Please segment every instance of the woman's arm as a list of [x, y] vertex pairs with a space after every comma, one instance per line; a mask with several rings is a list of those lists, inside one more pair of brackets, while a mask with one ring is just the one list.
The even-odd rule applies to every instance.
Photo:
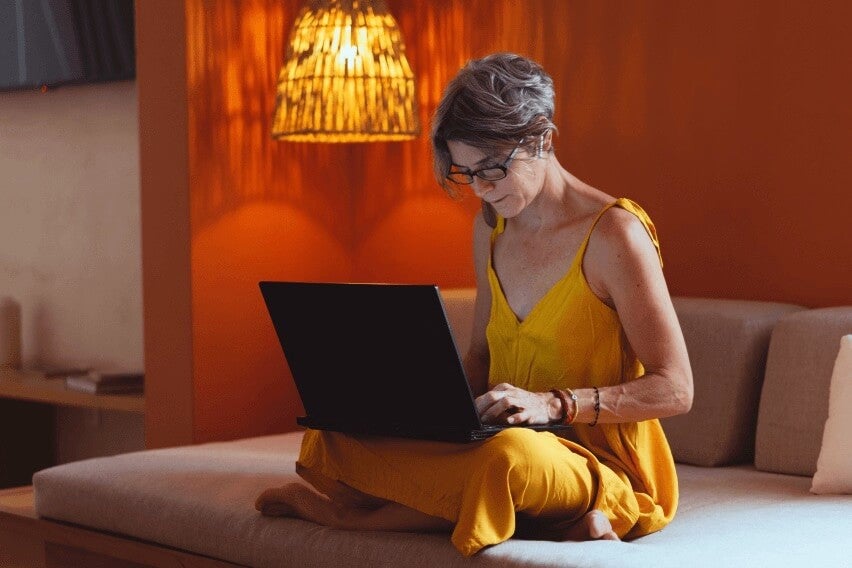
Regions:
[[470, 345], [464, 359], [464, 366], [473, 393], [475, 397], [485, 393], [488, 389], [488, 376], [490, 359], [485, 331], [488, 321], [491, 302], [491, 297], [487, 274], [487, 268], [490, 252], [490, 238], [491, 228], [486, 224], [480, 212], [475, 218], [473, 234], [473, 251], [476, 282], [476, 293], [473, 324]]
[[[643, 225], [632, 213], [619, 208], [612, 208], [601, 217], [590, 239], [583, 266], [589, 284], [598, 297], [617, 311], [628, 342], [645, 369], [645, 374], [635, 380], [618, 385], [599, 388], [600, 409], [597, 419], [599, 423], [632, 422], [681, 414], [690, 410], [693, 396], [692, 375], [685, 344], [664, 278], [656, 249]], [[595, 394], [593, 389], [574, 389], [580, 401], [577, 422], [590, 423], [595, 420]]]

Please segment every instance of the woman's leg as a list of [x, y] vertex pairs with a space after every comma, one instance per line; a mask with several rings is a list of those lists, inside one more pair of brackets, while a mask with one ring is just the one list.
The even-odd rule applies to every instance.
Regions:
[[[521, 428], [509, 428], [483, 444], [478, 453], [479, 462], [470, 469], [452, 542], [466, 555], [473, 554], [485, 545], [500, 543], [513, 536], [546, 540], [573, 540], [618, 539], [613, 520], [604, 511], [595, 508], [598, 491], [618, 491], [617, 500], [635, 499], [631, 488], [614, 474], [602, 467], [598, 468], [593, 456], [587, 452], [583, 454], [568, 449], [552, 435]], [[612, 477], [606, 480], [610, 487], [602, 487], [603, 474]]]
[[[266, 516], [283, 516], [299, 518], [334, 528], [356, 530], [421, 531], [449, 532], [454, 524], [447, 520], [429, 515], [394, 502], [386, 501], [376, 508], [341, 506], [325, 496], [299, 483], [292, 483], [282, 487], [266, 490], [256, 501], [255, 507]], [[566, 527], [552, 526], [551, 530], [541, 527], [531, 537], [541, 539], [582, 541], [587, 540], [619, 540], [609, 520], [601, 510], [592, 510], [577, 521]]]
[[[298, 462], [322, 478], [314, 479], [303, 471], [299, 472], [317, 491], [291, 485], [271, 490], [258, 499], [257, 508], [269, 515], [286, 515], [342, 528], [419, 531], [453, 531], [452, 542], [465, 556], [518, 535], [516, 521], [523, 517], [536, 519], [537, 534], [527, 532], [526, 537], [560, 540], [608, 539], [627, 532], [634, 522], [635, 497], [630, 487], [583, 448], [557, 439], [551, 435], [522, 429], [508, 429], [490, 440], [469, 446], [432, 442], [413, 443], [407, 440], [360, 438], [327, 432], [306, 431]], [[383, 500], [322, 474], [328, 462], [335, 463], [343, 479], [376, 479], [376, 484], [363, 486], [362, 491], [376, 490]], [[616, 503], [625, 505], [612, 512], [597, 503], [600, 490], [609, 496], [601, 504]], [[404, 496], [417, 510], [405, 507], [395, 500]]]
[[453, 528], [453, 523], [445, 519], [429, 515], [394, 502], [389, 501], [375, 509], [341, 506], [324, 495], [300, 483], [294, 482], [280, 487], [266, 490], [256, 499], [255, 508], [266, 516], [283, 516], [303, 519], [334, 528], [350, 530], [399, 531], [410, 532], [448, 532]]

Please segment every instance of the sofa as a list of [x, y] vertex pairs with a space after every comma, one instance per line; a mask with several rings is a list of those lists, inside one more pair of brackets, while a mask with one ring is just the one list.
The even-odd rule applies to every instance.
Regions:
[[[818, 494], [813, 491], [829, 409], [829, 392], [842, 338], [852, 333], [852, 307], [812, 309], [785, 303], [677, 297], [673, 301], [686, 341], [695, 380], [695, 399], [691, 412], [662, 421], [676, 459], [681, 501], [673, 522], [661, 531], [629, 542], [557, 542], [511, 539], [465, 559], [451, 546], [448, 535], [342, 531], [295, 519], [263, 517], [252, 506], [261, 490], [300, 478], [293, 471], [302, 435], [300, 431], [238, 440], [143, 451], [64, 464], [35, 473], [31, 490], [23, 487], [19, 512], [0, 511], [0, 534], [27, 533], [34, 555], [47, 566], [366, 567], [603, 567], [852, 566], [852, 496], [839, 491]], [[472, 289], [442, 290], [445, 307], [460, 351], [468, 344], [474, 294]]]

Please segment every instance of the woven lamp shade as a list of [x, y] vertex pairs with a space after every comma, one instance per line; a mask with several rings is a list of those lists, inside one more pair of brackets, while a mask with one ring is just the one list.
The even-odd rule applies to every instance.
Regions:
[[408, 63], [400, 30], [383, 0], [313, 0], [300, 11], [291, 34], [285, 60], [279, 75], [272, 129], [272, 138], [294, 141], [325, 142], [357, 142], [409, 140], [416, 137], [420, 130], [417, 110], [414, 75]]

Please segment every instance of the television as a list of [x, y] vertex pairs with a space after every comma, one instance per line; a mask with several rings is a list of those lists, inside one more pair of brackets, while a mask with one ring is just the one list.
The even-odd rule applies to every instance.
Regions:
[[135, 51], [134, 0], [2, 0], [0, 4], [0, 91], [49, 88], [63, 85], [135, 79]]

